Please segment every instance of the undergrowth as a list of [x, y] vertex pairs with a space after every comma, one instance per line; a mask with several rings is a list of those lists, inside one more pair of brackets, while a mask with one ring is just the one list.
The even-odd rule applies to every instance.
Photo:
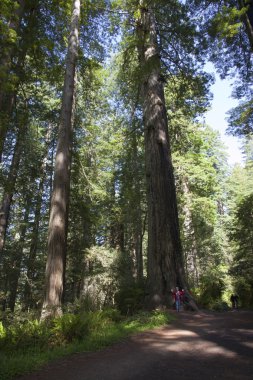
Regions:
[[64, 356], [79, 352], [95, 351], [121, 340], [129, 335], [170, 323], [173, 317], [166, 312], [159, 311], [147, 312], [142, 312], [130, 317], [123, 317], [115, 310], [105, 310], [97, 312], [89, 312], [78, 314], [66, 314], [59, 318], [45, 322], [40, 322], [36, 320], [17, 322], [10, 326], [3, 326], [0, 322], [0, 380], [10, 380], [18, 376], [36, 369], [53, 360]]

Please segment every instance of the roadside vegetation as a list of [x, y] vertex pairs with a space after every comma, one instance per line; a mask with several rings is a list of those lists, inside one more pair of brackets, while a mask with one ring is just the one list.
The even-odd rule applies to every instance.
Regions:
[[80, 352], [86, 352], [99, 350], [125, 338], [132, 334], [167, 324], [173, 319], [173, 316], [164, 311], [140, 312], [131, 316], [122, 316], [116, 309], [105, 309], [107, 310], [92, 312], [66, 313], [61, 317], [46, 321], [41, 322], [37, 319], [24, 319], [25, 315], [19, 315], [13, 316], [4, 323], [0, 323], [0, 379], [5, 380], [9, 380], [15, 378], [19, 375], [32, 371], [53, 360], [64, 356]]

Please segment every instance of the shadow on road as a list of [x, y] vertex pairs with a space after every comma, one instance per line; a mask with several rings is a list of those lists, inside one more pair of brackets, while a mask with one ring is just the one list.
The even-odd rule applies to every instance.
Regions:
[[252, 380], [253, 376], [253, 313], [240, 311], [235, 313], [230, 312], [222, 313], [208, 313], [180, 312], [177, 319], [171, 325], [136, 335], [131, 338], [95, 353], [82, 353], [74, 355], [64, 360], [63, 359], [49, 365], [42, 370], [28, 376], [20, 378], [20, 380], [140, 380], [182, 380], [186, 379], [193, 380], [225, 379]]

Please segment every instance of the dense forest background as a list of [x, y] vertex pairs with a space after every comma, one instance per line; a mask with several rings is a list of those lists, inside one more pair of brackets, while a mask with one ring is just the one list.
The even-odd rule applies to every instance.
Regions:
[[[27, 312], [60, 314], [63, 310], [72, 310], [82, 303], [88, 309], [94, 310], [115, 305], [124, 313], [143, 307], [169, 303], [169, 290], [176, 285], [185, 287], [201, 307], [221, 307], [235, 291], [243, 307], [253, 306], [253, 126], [252, 122], [253, 46], [253, 1], [101, 0], [90, 1], [32, 0], [0, 0], [0, 193], [1, 199], [0, 222], [0, 295], [1, 313]], [[204, 71], [205, 62], [213, 62], [221, 78], [231, 77], [234, 83], [233, 94], [239, 105], [230, 111], [228, 133], [241, 137], [245, 162], [229, 167], [225, 150], [218, 133], [204, 123], [204, 115], [210, 106], [212, 97], [209, 88], [213, 81], [212, 76]]]

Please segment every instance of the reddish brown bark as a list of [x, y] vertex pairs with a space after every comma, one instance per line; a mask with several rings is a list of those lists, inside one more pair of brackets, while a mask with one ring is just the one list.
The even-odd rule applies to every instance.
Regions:
[[67, 243], [67, 229], [70, 181], [71, 152], [72, 138], [72, 126], [73, 122], [72, 118], [73, 112], [75, 77], [75, 70], [77, 57], [78, 41], [78, 26], [80, 14], [80, 0], [73, 0], [73, 9], [66, 62], [66, 68], [61, 113], [61, 119], [59, 127], [58, 143], [56, 152], [54, 180], [51, 204], [50, 214], [48, 244], [48, 252], [46, 268], [45, 294], [41, 317], [43, 319], [52, 316], [61, 315], [61, 307], [63, 291], [65, 267]]
[[147, 7], [142, 0], [141, 14], [138, 31], [139, 43], [139, 59], [143, 75], [142, 82], [143, 112], [145, 132], [145, 152], [147, 187], [148, 211], [148, 266], [147, 270], [148, 280], [148, 288], [147, 305], [152, 308], [167, 304], [170, 300], [170, 289], [177, 285], [186, 287], [181, 245], [180, 239], [175, 184], [171, 157], [167, 118], [159, 52], [157, 44], [157, 38], [155, 20], [152, 9]]

